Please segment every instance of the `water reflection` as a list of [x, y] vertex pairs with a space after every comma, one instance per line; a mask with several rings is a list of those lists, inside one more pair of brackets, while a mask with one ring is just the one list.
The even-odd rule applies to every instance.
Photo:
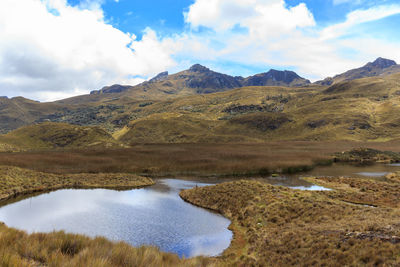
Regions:
[[62, 190], [23, 200], [0, 208], [0, 220], [5, 222], [9, 226], [33, 232], [47, 232], [55, 230], [64, 230], [68, 232], [85, 234], [91, 236], [104, 236], [112, 240], [123, 240], [135, 246], [152, 245], [160, 247], [162, 251], [174, 252], [181, 256], [190, 257], [200, 255], [216, 256], [229, 246], [232, 234], [227, 228], [231, 222], [219, 215], [186, 203], [179, 197], [178, 192], [182, 189], [205, 185], [207, 184], [178, 180], [166, 179], [159, 180], [157, 186], [142, 189], [127, 191], [97, 190]]

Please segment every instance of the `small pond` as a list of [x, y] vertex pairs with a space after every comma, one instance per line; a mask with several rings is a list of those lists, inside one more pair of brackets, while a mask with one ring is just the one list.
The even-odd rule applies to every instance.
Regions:
[[[54, 230], [63, 230], [67, 232], [83, 234], [94, 237], [102, 236], [115, 241], [125, 241], [133, 246], [150, 245], [157, 246], [163, 251], [175, 253], [182, 257], [192, 257], [200, 255], [209, 256], [215, 256], [221, 254], [230, 244], [232, 237], [232, 232], [228, 230], [229, 220], [220, 215], [184, 202], [179, 196], [179, 190], [235, 180], [239, 178], [200, 178], [196, 177], [181, 179], [156, 179], [156, 185], [141, 189], [123, 191], [105, 190], [101, 189], [91, 190], [61, 190], [32, 197], [4, 206], [0, 208], [0, 221], [5, 222], [8, 226], [32, 232], [50, 232]], [[378, 164], [370, 166], [355, 166], [343, 164], [333, 164], [332, 166], [318, 167], [309, 172], [295, 175], [281, 175], [276, 177], [250, 178], [275, 185], [280, 185], [302, 190], [329, 190], [329, 189], [308, 183], [300, 178], [306, 176], [329, 176], [336, 177], [340, 176], [382, 179], [387, 173], [400, 171], [400, 164]]]
[[222, 253], [231, 244], [232, 232], [227, 229], [230, 224], [229, 220], [220, 215], [184, 202], [178, 195], [180, 190], [205, 185], [205, 183], [198, 183], [189, 181], [169, 179], [157, 180], [156, 185], [147, 188], [125, 191], [101, 190], [61, 190], [29, 198], [0, 208], [0, 221], [5, 222], [8, 226], [32, 232], [50, 232], [54, 230], [65, 230], [66, 232], [84, 234], [92, 237], [103, 236], [111, 240], [124, 241], [134, 246], [149, 245], [157, 246], [163, 251], [176, 253], [180, 256], [191, 257], [200, 255], [215, 256]]

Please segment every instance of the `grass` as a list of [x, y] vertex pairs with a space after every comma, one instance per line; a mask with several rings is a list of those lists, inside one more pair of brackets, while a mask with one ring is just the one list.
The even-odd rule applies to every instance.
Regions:
[[[195, 188], [181, 192], [181, 197], [190, 203], [216, 211], [232, 220], [231, 228], [234, 232], [234, 239], [230, 247], [224, 252], [220, 262], [229, 266], [398, 266], [400, 262], [400, 227], [398, 220], [400, 213], [399, 209], [393, 208], [384, 201], [384, 196], [393, 195], [393, 200], [397, 194], [395, 190], [387, 191], [385, 186], [381, 188], [382, 195], [373, 201], [378, 204], [382, 200], [382, 205], [375, 208], [344, 202], [337, 194], [330, 192], [308, 192], [268, 185], [260, 182], [243, 180], [201, 188]], [[359, 185], [365, 185], [363, 179], [353, 179], [359, 181]], [[344, 189], [350, 195], [355, 193], [350, 190]], [[396, 186], [400, 186], [398, 177], [396, 181]], [[341, 180], [337, 180], [337, 184], [341, 184]]]
[[[122, 242], [117, 243], [108, 241], [103, 238], [93, 238], [61, 232], [30, 234], [0, 225], [0, 266], [280, 266], [332, 266], [336, 265], [357, 266], [392, 266], [400, 264], [400, 227], [398, 220], [400, 213], [400, 173], [390, 175], [384, 180], [353, 178], [307, 178], [312, 182], [336, 189], [332, 191], [314, 192], [296, 190], [267, 184], [252, 180], [243, 180], [204, 187], [196, 187], [179, 193], [183, 199], [195, 205], [213, 210], [222, 214], [231, 220], [230, 228], [234, 233], [234, 238], [229, 248], [219, 257], [214, 258], [198, 257], [190, 259], [181, 259], [176, 255], [162, 252], [155, 248], [149, 247], [134, 248]], [[125, 174], [51, 174], [13, 167], [2, 166], [0, 170], [1, 181], [0, 190], [2, 202], [6, 199], [23, 193], [72, 187], [95, 188], [133, 188], [153, 184], [152, 179]]]
[[109, 133], [98, 127], [86, 127], [61, 123], [55, 123], [45, 122], [47, 123], [36, 124], [22, 127], [5, 135], [0, 136], [0, 151], [54, 149], [62, 149], [82, 147], [115, 147], [120, 145]]
[[[99, 237], [94, 239], [80, 235], [68, 234], [61, 232], [28, 234], [22, 231], [10, 228], [0, 223], [0, 266], [101, 266], [175, 266], [179, 265], [192, 266], [214, 266], [215, 259], [210, 259], [202, 257], [187, 260], [181, 259], [175, 254], [161, 252], [158, 248], [148, 247], [135, 248], [123, 242], [115, 243]], [[96, 188], [119, 189], [117, 190], [136, 188], [154, 184], [152, 179], [129, 174], [55, 174], [43, 173], [15, 167], [0, 166], [0, 203], [4, 204], [18, 196], [39, 192], [43, 192], [65, 188]]]
[[113, 173], [115, 174], [87, 174], [83, 173], [79, 174], [53, 174], [33, 171], [16, 167], [4, 166], [0, 166], [0, 201], [2, 201], [14, 198], [18, 196], [39, 192], [43, 192], [60, 189], [69, 188], [91, 188], [126, 189], [137, 188], [155, 184], [152, 179], [131, 174]]
[[189, 175], [200, 176], [241, 176], [264, 175], [284, 172], [291, 173], [309, 169], [316, 165], [329, 164], [333, 154], [338, 151], [345, 151], [362, 146], [366, 146], [381, 150], [400, 150], [399, 143], [394, 142], [380, 143], [338, 142], [316, 142], [294, 141], [292, 142], [272, 142], [260, 144], [160, 144], [136, 145], [132, 148], [114, 149], [95, 149], [59, 151], [37, 151], [14, 153], [0, 153], [0, 165], [6, 165], [32, 169], [37, 171], [62, 174], [73, 173], [136, 173], [141, 175], [160, 176], [185, 176]]
[[169, 253], [164, 253], [153, 247], [145, 247], [135, 248], [123, 242], [118, 243], [112, 242], [100, 237], [93, 239], [81, 235], [67, 234], [63, 232], [25, 234], [25, 232], [6, 227], [3, 223], [0, 227], [0, 265], [13, 267], [36, 266], [60, 266], [67, 267], [71, 266], [99, 267], [114, 266], [118, 267], [135, 266], [176, 266], [180, 265], [191, 266], [214, 266], [214, 260], [200, 257], [188, 260], [182, 260], [176, 255]]

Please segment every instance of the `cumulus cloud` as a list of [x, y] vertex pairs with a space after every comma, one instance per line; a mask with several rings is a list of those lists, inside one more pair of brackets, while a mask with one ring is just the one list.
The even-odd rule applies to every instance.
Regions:
[[155, 32], [150, 29], [146, 29], [141, 40], [137, 40], [135, 35], [124, 33], [105, 22], [99, 1], [87, 1], [76, 7], [69, 6], [65, 0], [0, 0], [0, 61], [0, 95], [20, 95], [29, 96], [42, 100], [51, 100], [87, 92], [105, 85], [115, 83], [136, 83], [141, 80], [136, 76], [147, 77], [172, 66], [174, 62], [170, 56], [173, 48], [167, 38], [161, 41]]
[[217, 31], [222, 31], [231, 29], [237, 26], [248, 28], [251, 33], [259, 35], [273, 35], [278, 32], [279, 34], [290, 31], [298, 27], [314, 26], [315, 22], [312, 13], [307, 9], [306, 5], [302, 3], [294, 7], [287, 8], [284, 0], [198, 0], [189, 7], [189, 11], [185, 15], [185, 21], [195, 28], [201, 26], [209, 27]]
[[[400, 5], [383, 5], [361, 10], [356, 10], [348, 14], [346, 21], [322, 28], [317, 25], [311, 12], [303, 2], [291, 8], [284, 0], [196, 0], [185, 14], [185, 20], [193, 31], [186, 39], [190, 39], [191, 45], [186, 49], [193, 49], [194, 54], [184, 50], [185, 55], [195, 54], [202, 58], [206, 57], [210, 61], [228, 61], [260, 66], [265, 65], [292, 69], [309, 78], [315, 80], [339, 73], [353, 67], [357, 67], [376, 56], [378, 52], [391, 58], [397, 55], [394, 45], [387, 42], [365, 37], [355, 36], [348, 37], [349, 30], [363, 23], [377, 20], [400, 13]], [[201, 26], [211, 30], [207, 35], [197, 31]], [[381, 49], [377, 49], [370, 45], [359, 46], [366, 43], [371, 44], [380, 44]]]
[[292, 7], [283, 0], [196, 0], [183, 15], [187, 25], [186, 30], [169, 37], [162, 37], [150, 28], [144, 29], [143, 36], [139, 41], [135, 35], [120, 31], [106, 22], [101, 7], [103, 0], [87, 0], [74, 7], [68, 5], [66, 0], [0, 0], [0, 95], [20, 95], [41, 100], [52, 100], [85, 93], [113, 83], [128, 84], [135, 84], [164, 70], [179, 70], [193, 63], [208, 62], [218, 69], [218, 62], [229, 62], [233, 64], [263, 67], [274, 66], [278, 68], [292, 69], [304, 76], [315, 80], [336, 74], [360, 65], [379, 56], [392, 58], [397, 55], [398, 43], [361, 35], [348, 36], [349, 31], [360, 24], [381, 19], [396, 14], [400, 14], [400, 5], [383, 5], [361, 10], [356, 10], [348, 14], [344, 22], [322, 28], [317, 24], [312, 13], [304, 2]]

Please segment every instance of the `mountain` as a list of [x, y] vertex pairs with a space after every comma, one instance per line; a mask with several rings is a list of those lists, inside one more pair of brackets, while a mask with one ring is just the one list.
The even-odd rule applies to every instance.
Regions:
[[321, 81], [317, 81], [316, 84], [327, 86], [341, 82], [345, 81], [349, 81], [362, 78], [379, 76], [384, 75], [388, 75], [400, 72], [400, 66], [395, 61], [379, 57], [373, 62], [369, 62], [364, 66], [360, 68], [350, 70], [344, 73], [334, 76], [333, 78], [329, 77]]
[[196, 63], [187, 70], [171, 75], [167, 72], [163, 72], [148, 81], [138, 85], [134, 86], [114, 85], [105, 87], [100, 90], [91, 92], [91, 95], [96, 95], [113, 94], [117, 97], [126, 96], [137, 99], [150, 99], [154, 100], [182, 96], [201, 94], [206, 94], [224, 91], [247, 86], [284, 86], [293, 87], [308, 86], [310, 82], [291, 71], [286, 71], [271, 70], [268, 72], [259, 74], [245, 78], [238, 76], [235, 77], [213, 71], [206, 67]]
[[247, 78], [242, 81], [242, 86], [282, 86], [295, 87], [308, 86], [311, 82], [301, 77], [293, 71], [280, 71], [272, 69], [269, 72], [265, 73], [258, 74]]
[[138, 143], [194, 143], [247, 142], [256, 142], [300, 140], [316, 140], [387, 141], [400, 139], [400, 73], [390, 75], [353, 80], [336, 84], [328, 88], [324, 87], [312, 86], [301, 88], [277, 87], [245, 87], [212, 94], [183, 97], [171, 100], [157, 102], [145, 107], [137, 114], [139, 118], [131, 121], [117, 136], [119, 141], [132, 145]]
[[[271, 71], [245, 78], [231, 76], [215, 72], [201, 65], [194, 65], [190, 69], [171, 75], [165, 72], [148, 81], [136, 86], [110, 86], [89, 95], [79, 96], [50, 103], [41, 103], [20, 97], [8, 99], [4, 97], [0, 97], [0, 124], [2, 133], [10, 133], [0, 137], [0, 150], [15, 150], [22, 149], [18, 144], [28, 148], [77, 147], [100, 142], [100, 146], [119, 144], [187, 142], [265, 142], [269, 140], [329, 140], [386, 141], [400, 138], [400, 73], [394, 73], [398, 65], [389, 60], [379, 59], [362, 67], [369, 73], [379, 70], [380, 75], [366, 78], [338, 82], [329, 86], [312, 84], [290, 71]], [[348, 77], [357, 72], [353, 70], [346, 73]], [[11, 131], [23, 126], [21, 130]], [[88, 130], [91, 134], [85, 135]], [[305, 85], [300, 87], [294, 85]]]
[[6, 97], [0, 97], [0, 134], [9, 132], [9, 131], [25, 125], [29, 124], [33, 122], [37, 119], [56, 112], [62, 108], [57, 103], [41, 103], [21, 97], [15, 97], [10, 99]]

